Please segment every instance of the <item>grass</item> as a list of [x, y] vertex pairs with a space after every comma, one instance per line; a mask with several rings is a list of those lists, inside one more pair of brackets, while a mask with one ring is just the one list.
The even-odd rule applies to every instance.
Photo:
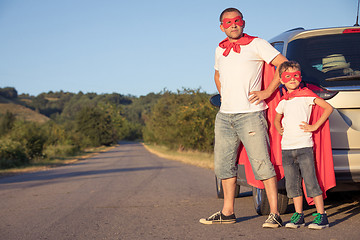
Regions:
[[179, 161], [184, 163], [194, 165], [200, 167], [211, 169], [214, 169], [213, 154], [214, 153], [207, 153], [196, 151], [179, 151], [171, 150], [164, 146], [161, 146], [153, 144], [143, 144], [146, 149], [150, 152], [158, 156], [166, 159]]
[[16, 103], [16, 101], [13, 101], [0, 96], [0, 115], [4, 114], [8, 111], [14, 114], [17, 119], [21, 120], [37, 122], [42, 123], [49, 121], [49, 118], [44, 115], [41, 114], [28, 108]]
[[0, 169], [0, 177], [3, 176], [15, 175], [17, 174], [29, 172], [33, 172], [40, 171], [59, 166], [68, 165], [66, 164], [71, 164], [84, 159], [89, 158], [101, 152], [105, 152], [115, 147], [116, 145], [108, 147], [109, 146], [102, 146], [94, 148], [85, 149], [85, 150], [74, 156], [65, 157], [50, 159], [38, 159], [32, 163], [28, 165], [16, 168], [4, 169]]

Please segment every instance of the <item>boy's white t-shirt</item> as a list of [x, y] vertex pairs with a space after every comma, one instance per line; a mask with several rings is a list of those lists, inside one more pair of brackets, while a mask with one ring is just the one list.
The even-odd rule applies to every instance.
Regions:
[[217, 47], [215, 53], [215, 70], [219, 71], [221, 87], [221, 104], [220, 111], [224, 113], [239, 113], [254, 112], [264, 110], [268, 107], [264, 101], [257, 105], [249, 102], [249, 93], [252, 91], [260, 91], [262, 83], [262, 74], [264, 61], [269, 64], [279, 53], [277, 50], [266, 41], [260, 38], [255, 38], [252, 42], [247, 45], [242, 45], [240, 53], [235, 53], [232, 49], [227, 57], [223, 56], [224, 49]]
[[300, 125], [304, 125], [301, 123], [304, 122], [309, 123], [310, 115], [311, 117], [312, 107], [315, 103], [314, 102], [315, 97], [294, 97], [293, 99], [287, 100], [281, 100], [275, 110], [278, 114], [283, 114], [282, 125], [284, 129], [281, 142], [281, 146], [283, 150], [298, 149], [300, 148], [311, 147], [313, 146], [312, 132], [304, 132], [304, 130], [300, 129]]

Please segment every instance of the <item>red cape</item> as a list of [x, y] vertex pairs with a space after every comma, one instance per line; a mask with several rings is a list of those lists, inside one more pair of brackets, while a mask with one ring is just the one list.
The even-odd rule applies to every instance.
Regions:
[[[336, 186], [335, 176], [333, 162], [331, 144], [329, 122], [328, 119], [317, 131], [313, 133], [315, 164], [318, 181], [323, 193], [324, 200], [326, 197], [326, 191], [331, 188]], [[278, 181], [284, 177], [284, 172], [282, 166], [281, 143], [281, 135], [277, 132], [273, 123], [276, 113], [275, 109], [281, 98], [280, 95], [280, 91], [277, 89], [272, 95], [271, 97], [265, 100], [268, 106], [267, 114], [268, 128], [270, 144], [270, 157], [276, 172]], [[239, 157], [238, 164], [242, 164], [245, 168], [246, 178], [249, 185], [262, 189], [265, 189], [262, 181], [255, 179], [250, 163], [243, 145], [241, 145], [239, 149]], [[274, 66], [265, 63], [263, 71], [263, 89], [266, 89], [272, 80], [275, 72]], [[317, 105], [314, 105], [309, 123], [309, 124], [313, 124], [322, 116], [323, 109]], [[307, 197], [305, 188], [303, 188], [308, 204], [314, 204], [312, 198]], [[312, 93], [312, 96], [319, 97], [310, 90], [306, 90], [307, 94]]]

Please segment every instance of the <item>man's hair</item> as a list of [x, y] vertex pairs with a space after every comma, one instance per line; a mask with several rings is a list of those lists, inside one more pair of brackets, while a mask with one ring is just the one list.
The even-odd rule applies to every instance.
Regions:
[[301, 68], [299, 63], [295, 61], [286, 61], [282, 63], [279, 67], [279, 73], [280, 79], [282, 74], [282, 73], [289, 69], [289, 68], [293, 68], [299, 70], [297, 71], [301, 71]]
[[243, 20], [243, 15], [238, 9], [234, 8], [228, 8], [224, 10], [220, 15], [220, 22], [222, 22], [223, 15], [226, 13], [231, 12], [238, 12]]

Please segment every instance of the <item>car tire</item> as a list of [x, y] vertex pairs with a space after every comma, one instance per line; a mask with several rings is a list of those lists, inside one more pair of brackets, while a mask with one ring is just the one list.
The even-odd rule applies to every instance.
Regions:
[[[217, 197], [221, 199], [225, 198], [224, 197], [223, 188], [222, 189], [221, 179], [219, 179], [215, 176], [216, 187]], [[235, 190], [235, 197], [238, 197], [240, 193], [240, 185], [237, 184]]]
[[[270, 212], [270, 206], [267, 197], [265, 189], [261, 189], [253, 187], [253, 199], [255, 211], [256, 211], [258, 215], [268, 215]], [[278, 210], [280, 214], [285, 214], [288, 206], [288, 202], [289, 200], [286, 194], [286, 191], [282, 190], [278, 190]]]

